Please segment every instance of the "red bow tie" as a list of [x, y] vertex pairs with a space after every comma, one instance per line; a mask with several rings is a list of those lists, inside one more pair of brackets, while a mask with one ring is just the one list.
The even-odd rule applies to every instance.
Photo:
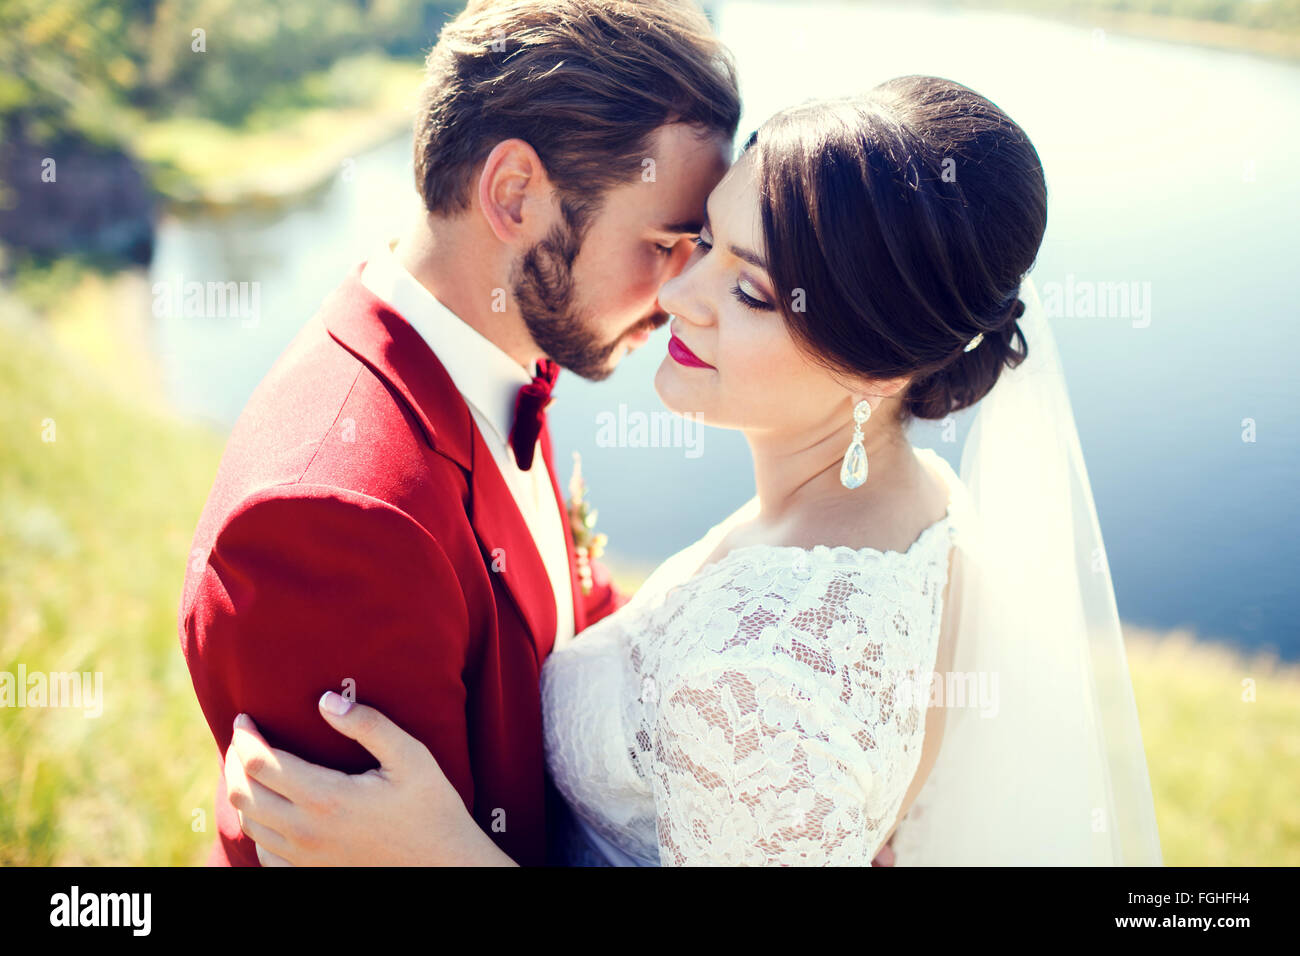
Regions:
[[559, 364], [547, 359], [542, 359], [537, 363], [538, 373], [531, 383], [520, 388], [516, 400], [514, 422], [510, 431], [509, 440], [519, 468], [527, 471], [531, 468], [539, 434], [545, 420], [545, 410], [552, 400], [552, 390], [559, 373]]

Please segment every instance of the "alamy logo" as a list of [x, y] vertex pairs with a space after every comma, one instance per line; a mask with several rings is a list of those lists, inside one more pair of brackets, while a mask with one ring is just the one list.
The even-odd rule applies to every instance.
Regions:
[[686, 458], [693, 459], [702, 456], [703, 424], [698, 413], [688, 412], [679, 414], [666, 411], [648, 412], [629, 409], [626, 403], [619, 403], [617, 414], [611, 411], [601, 411], [596, 416], [595, 423], [597, 427], [596, 446], [603, 448], [682, 448]]
[[170, 279], [154, 283], [152, 287], [153, 298], [152, 313], [156, 318], [239, 318], [244, 328], [255, 328], [260, 320], [260, 281], [186, 281], [183, 276], [177, 275]]
[[16, 672], [0, 671], [0, 708], [79, 708], [86, 718], [99, 718], [103, 712], [103, 672], [28, 672], [25, 665], [19, 663]]
[[56, 893], [51, 898], [50, 925], [56, 927], [131, 927], [135, 936], [148, 936], [151, 929], [151, 893], [81, 893], [77, 885], [73, 885], [69, 893]]

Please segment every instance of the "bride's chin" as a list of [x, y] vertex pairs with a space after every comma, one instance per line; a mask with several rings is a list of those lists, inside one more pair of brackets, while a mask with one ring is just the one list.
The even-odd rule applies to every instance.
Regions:
[[691, 381], [670, 357], [665, 357], [654, 378], [654, 388], [663, 405], [672, 413], [690, 418], [699, 424], [723, 428], [733, 428], [738, 427], [720, 418], [704, 387], [697, 382]]
[[684, 380], [671, 357], [665, 356], [655, 375], [653, 386], [662, 403], [668, 410], [681, 415], [698, 412], [701, 404], [696, 389]]

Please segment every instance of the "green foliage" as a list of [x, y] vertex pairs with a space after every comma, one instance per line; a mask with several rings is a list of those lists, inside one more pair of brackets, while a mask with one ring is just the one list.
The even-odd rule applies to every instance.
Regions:
[[106, 276], [120, 270], [120, 263], [107, 258], [71, 253], [53, 257], [32, 255], [22, 251], [10, 253], [0, 265], [0, 272], [8, 272], [14, 293], [23, 303], [42, 314], [52, 313], [68, 293], [79, 285], [91, 274]]
[[415, 57], [432, 45], [445, 17], [461, 5], [453, 0], [281, 0], [235, 4], [220, 0], [6, 0], [0, 10], [0, 126], [21, 125], [30, 139], [45, 143], [68, 127], [104, 140], [120, 141], [122, 126], [137, 115], [145, 119], [191, 114], [235, 126], [268, 101], [285, 105], [316, 105], [348, 99], [346, 89], [301, 86], [297, 81], [305, 75], [323, 70], [345, 55], [368, 51]]

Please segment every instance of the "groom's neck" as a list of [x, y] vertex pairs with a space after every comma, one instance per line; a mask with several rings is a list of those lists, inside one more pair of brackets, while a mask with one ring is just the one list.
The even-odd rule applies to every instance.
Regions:
[[542, 355], [533, 341], [509, 292], [510, 259], [508, 250], [486, 229], [475, 229], [477, 218], [471, 213], [452, 219], [428, 215], [419, 218], [398, 241], [394, 254], [405, 269], [458, 318], [494, 344], [531, 374], [535, 363]]

